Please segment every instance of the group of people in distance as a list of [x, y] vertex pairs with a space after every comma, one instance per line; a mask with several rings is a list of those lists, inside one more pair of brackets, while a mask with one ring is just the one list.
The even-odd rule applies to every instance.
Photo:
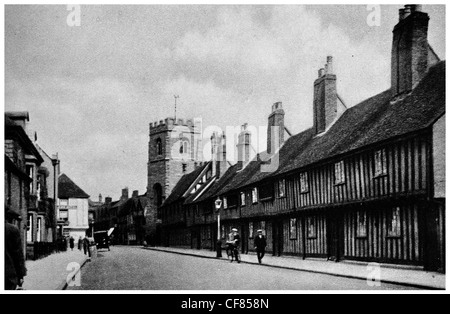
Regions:
[[[239, 252], [238, 248], [240, 243], [240, 236], [238, 233], [238, 229], [233, 228], [230, 233], [226, 242], [227, 246], [226, 250], [229, 258], [231, 255], [231, 263], [234, 259], [240, 264], [240, 259]], [[256, 251], [257, 255], [258, 261], [261, 264], [264, 256], [267, 243], [265, 236], [264, 237], [263, 232], [260, 228], [258, 231], [257, 229], [257, 234], [254, 239], [254, 247]]]

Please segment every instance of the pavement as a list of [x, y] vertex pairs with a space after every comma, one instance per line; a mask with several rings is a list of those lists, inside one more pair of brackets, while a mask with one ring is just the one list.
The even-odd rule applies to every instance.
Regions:
[[[404, 266], [383, 264], [374, 264], [355, 262], [342, 261], [338, 263], [321, 259], [308, 259], [304, 260], [298, 257], [275, 257], [269, 254], [263, 258], [263, 266], [288, 269], [347, 278], [363, 280], [367, 281], [369, 277], [376, 277], [381, 283], [399, 285], [420, 289], [433, 290], [445, 290], [446, 285], [445, 274], [434, 272], [427, 272], [418, 267]], [[194, 256], [203, 258], [218, 259], [215, 251], [205, 250], [199, 250], [183, 248], [163, 247], [145, 247], [149, 250], [160, 251], [184, 255]], [[253, 264], [258, 264], [256, 254], [241, 254], [241, 259], [242, 263]], [[220, 259], [228, 259], [224, 250]], [[380, 267], [374, 268], [375, 265]]]
[[76, 278], [82, 268], [88, 260], [87, 256], [81, 251], [74, 249], [74, 251], [69, 250], [65, 252], [55, 253], [41, 259], [34, 261], [30, 260], [26, 261], [27, 275], [24, 279], [23, 290], [62, 290], [66, 289], [68, 283], [72, 278]]

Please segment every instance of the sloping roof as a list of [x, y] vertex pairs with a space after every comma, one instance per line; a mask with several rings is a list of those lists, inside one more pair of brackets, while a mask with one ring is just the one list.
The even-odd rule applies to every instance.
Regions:
[[163, 205], [164, 206], [165, 206], [169, 205], [178, 200], [182, 197], [187, 190], [197, 178], [209, 165], [211, 163], [205, 163], [204, 165], [197, 168], [193, 171], [189, 173], [184, 175], [178, 182], [167, 199], [165, 201]]
[[192, 198], [187, 199], [186, 203], [198, 203], [206, 200], [212, 197], [213, 197], [217, 196], [219, 191], [225, 187], [235, 176], [237, 171], [237, 165], [233, 165], [225, 172], [223, 176], [210, 187], [209, 190], [196, 200]]
[[445, 60], [431, 68], [424, 78], [408, 97], [400, 101], [391, 104], [391, 91], [388, 90], [366, 100], [346, 111], [326, 133], [316, 137], [314, 131], [310, 128], [288, 139], [281, 149], [279, 154], [280, 162], [278, 169], [271, 173], [260, 172], [261, 162], [255, 160], [249, 163], [246, 168], [239, 172], [234, 167], [229, 169], [228, 176], [222, 177], [216, 185], [204, 196], [200, 200], [216, 195], [220, 195], [239, 188], [250, 185], [267, 178], [283, 174], [341, 155], [393, 138], [424, 129], [430, 126], [441, 116], [445, 113]]
[[58, 183], [58, 198], [62, 199], [75, 198], [89, 198], [89, 195], [86, 193], [77, 185], [66, 175], [64, 173], [59, 176]]

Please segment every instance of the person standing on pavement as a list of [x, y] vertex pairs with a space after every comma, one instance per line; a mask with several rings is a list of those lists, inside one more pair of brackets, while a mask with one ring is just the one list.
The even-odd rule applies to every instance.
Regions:
[[83, 240], [81, 236], [80, 236], [78, 240], [78, 250], [81, 251], [83, 246]]
[[265, 250], [267, 245], [267, 242], [262, 230], [260, 228], [258, 231], [257, 229], [257, 234], [254, 240], [254, 246], [257, 253], [258, 261], [261, 265], [262, 261], [262, 260], [265, 254]]
[[73, 251], [74, 247], [74, 241], [75, 241], [73, 237], [71, 236], [69, 240], [70, 246], [71, 251]]
[[27, 275], [27, 270], [25, 265], [25, 261], [22, 249], [22, 243], [19, 229], [10, 222], [15, 218], [15, 213], [7, 207], [6, 209], [5, 230], [5, 290], [15, 290], [19, 287], [21, 287], [24, 281], [23, 278]]

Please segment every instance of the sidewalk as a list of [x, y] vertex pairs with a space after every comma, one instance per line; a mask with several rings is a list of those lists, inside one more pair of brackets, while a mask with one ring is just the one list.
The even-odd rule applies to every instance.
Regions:
[[70, 273], [76, 274], [76, 268], [72, 267], [68, 267], [70, 263], [77, 263], [81, 267], [87, 262], [87, 258], [82, 251], [76, 250], [72, 251], [68, 250], [67, 252], [55, 253], [37, 261], [26, 261], [27, 275], [24, 279], [24, 283], [23, 288], [26, 290], [64, 290], [66, 287], [66, 281]]
[[[368, 263], [340, 262], [338, 263], [321, 259], [310, 259], [304, 260], [297, 257], [274, 257], [269, 254], [264, 257], [262, 266], [274, 267], [325, 274], [342, 277], [365, 280], [374, 271], [368, 268]], [[427, 272], [417, 268], [391, 265], [386, 265], [380, 264], [381, 283], [397, 284], [407, 286], [425, 289], [445, 289], [445, 274], [433, 272]], [[200, 250], [166, 247], [146, 247], [146, 249], [207, 258], [216, 258], [216, 251]], [[255, 254], [241, 254], [241, 259], [243, 263], [258, 264], [257, 258]], [[222, 260], [228, 260], [224, 250], [222, 253]]]

